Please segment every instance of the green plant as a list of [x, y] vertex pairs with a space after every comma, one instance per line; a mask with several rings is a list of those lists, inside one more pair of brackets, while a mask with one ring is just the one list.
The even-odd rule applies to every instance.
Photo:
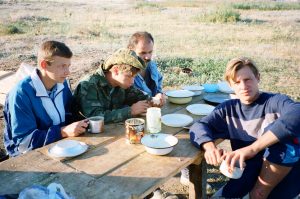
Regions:
[[135, 7], [135, 9], [152, 8], [160, 8], [160, 5], [156, 4], [157, 3], [145, 2], [142, 2], [138, 3]]
[[235, 9], [239, 9], [248, 10], [252, 9], [263, 10], [299, 10], [300, 8], [300, 3], [294, 2], [244, 2], [242, 3], [236, 3], [232, 4], [232, 7]]
[[207, 13], [202, 14], [197, 16], [196, 19], [196, 21], [204, 22], [223, 23], [227, 23], [229, 22], [234, 23], [240, 21], [240, 13], [229, 8], [221, 8], [217, 10]]
[[23, 29], [21, 25], [17, 23], [13, 23], [11, 24], [0, 24], [0, 35], [8, 35], [17, 34], [24, 33]]
[[[223, 75], [226, 64], [228, 60], [216, 58], [200, 58], [196, 59], [188, 58], [184, 58], [174, 57], [176, 58], [162, 59], [158, 59], [158, 64], [164, 77], [164, 86], [173, 86], [178, 87], [189, 84], [202, 84], [208, 82], [216, 82], [219, 80], [223, 79]], [[192, 71], [191, 75], [189, 75], [182, 73], [182, 68], [190, 68]]]

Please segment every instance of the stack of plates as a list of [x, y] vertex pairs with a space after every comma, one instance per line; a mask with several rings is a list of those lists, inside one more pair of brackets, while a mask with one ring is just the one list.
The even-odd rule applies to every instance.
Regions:
[[181, 87], [185, 90], [188, 90], [194, 92], [194, 94], [195, 96], [200, 95], [202, 90], [204, 90], [204, 87], [197, 85], [187, 85], [189, 86], [185, 86]]

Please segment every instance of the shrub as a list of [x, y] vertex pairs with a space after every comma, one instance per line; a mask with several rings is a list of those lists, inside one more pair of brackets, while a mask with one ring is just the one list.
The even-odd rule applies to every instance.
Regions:
[[215, 11], [209, 13], [205, 13], [201, 15], [196, 17], [196, 20], [203, 22], [223, 23], [227, 23], [229, 22], [234, 23], [240, 21], [240, 13], [228, 8], [222, 8]]
[[[202, 84], [208, 82], [216, 82], [223, 79], [223, 75], [228, 59], [208, 58], [200, 58], [196, 59], [186, 58], [174, 57], [176, 58], [162, 59], [157, 60], [160, 69], [164, 78], [164, 86], [168, 87], [169, 86], [175, 87], [180, 86], [191, 84]], [[190, 68], [192, 71], [192, 75], [188, 75], [181, 72], [183, 68]]]
[[287, 3], [288, 2], [258, 2], [260, 3], [254, 2], [245, 2], [241, 3], [238, 3], [232, 4], [232, 7], [236, 9], [251, 10], [249, 9], [266, 10], [299, 10], [300, 8], [300, 3], [295, 2], [291, 2]]
[[23, 31], [20, 25], [18, 24], [0, 24], [0, 35], [5, 35], [18, 34], [23, 33]]

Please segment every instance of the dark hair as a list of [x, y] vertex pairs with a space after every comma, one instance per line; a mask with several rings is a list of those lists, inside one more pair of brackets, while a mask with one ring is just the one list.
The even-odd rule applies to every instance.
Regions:
[[67, 58], [71, 58], [73, 55], [72, 51], [67, 47], [64, 43], [56, 41], [45, 41], [41, 46], [38, 53], [38, 61], [39, 65], [41, 60], [46, 60], [46, 61], [50, 66], [50, 64], [53, 60], [53, 57], [56, 56]]
[[152, 36], [149, 32], [144, 31], [140, 31], [135, 33], [131, 36], [127, 47], [132, 50], [133, 49], [134, 49], [136, 45], [137, 45], [140, 40], [143, 40], [154, 43], [154, 40]]

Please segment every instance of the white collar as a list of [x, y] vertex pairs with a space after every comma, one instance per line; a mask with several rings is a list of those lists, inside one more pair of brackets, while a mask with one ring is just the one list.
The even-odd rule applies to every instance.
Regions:
[[[49, 96], [48, 95], [47, 91], [46, 89], [38, 74], [39, 72], [40, 71], [36, 68], [31, 74], [32, 84], [33, 82], [33, 87], [35, 88], [36, 92], [36, 96], [41, 97]], [[59, 91], [63, 90], [64, 86], [62, 83], [57, 83], [57, 88], [56, 93], [61, 92]]]

